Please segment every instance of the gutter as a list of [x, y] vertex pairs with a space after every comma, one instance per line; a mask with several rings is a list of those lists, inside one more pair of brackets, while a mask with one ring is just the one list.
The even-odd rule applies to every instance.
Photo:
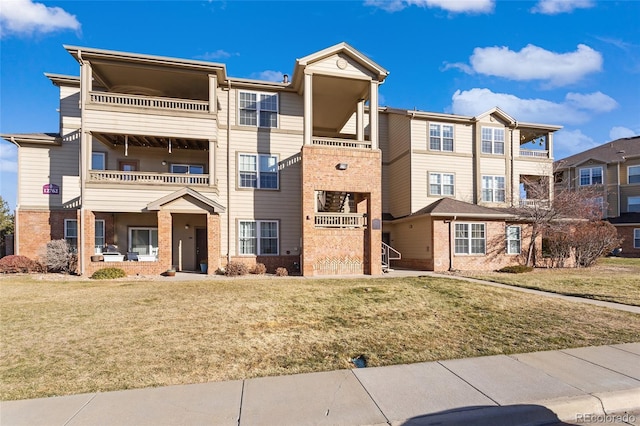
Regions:
[[227, 129], [226, 164], [227, 172], [227, 217], [227, 263], [231, 262], [231, 203], [230, 170], [230, 144], [231, 128], [230, 111], [231, 81], [229, 78], [227, 81], [228, 88], [227, 101]]

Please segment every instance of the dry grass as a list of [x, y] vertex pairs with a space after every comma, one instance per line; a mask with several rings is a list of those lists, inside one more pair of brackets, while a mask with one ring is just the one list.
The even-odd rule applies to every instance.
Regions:
[[516, 286], [548, 291], [561, 294], [576, 296], [631, 305], [640, 306], [640, 259], [618, 258], [603, 258], [598, 261], [597, 265], [590, 268], [577, 269], [573, 268], [559, 269], [537, 269], [530, 273], [518, 274], [512, 274], [492, 272], [461, 272], [464, 276], [493, 281]]
[[560, 301], [455, 280], [428, 278], [325, 280], [294, 278], [219, 279], [193, 282], [126, 280], [103, 282], [76, 280], [66, 282], [38, 281], [30, 277], [0, 277], [0, 305], [2, 328], [0, 371], [0, 399], [6, 400], [176, 384], [224, 380], [349, 368], [348, 358], [364, 353], [372, 366], [474, 356], [640, 341], [640, 316], [583, 304]]

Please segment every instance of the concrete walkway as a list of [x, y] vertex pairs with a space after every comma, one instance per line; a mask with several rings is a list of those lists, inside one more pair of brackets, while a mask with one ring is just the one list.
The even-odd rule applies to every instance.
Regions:
[[0, 403], [1, 425], [57, 426], [90, 425], [303, 425], [469, 425], [531, 425], [576, 423], [593, 423], [607, 414], [617, 413], [620, 417], [607, 417], [609, 424], [638, 424], [637, 415], [640, 409], [640, 343], [622, 344], [513, 355], [503, 355], [413, 364], [250, 379], [241, 381], [219, 382], [4, 402]]

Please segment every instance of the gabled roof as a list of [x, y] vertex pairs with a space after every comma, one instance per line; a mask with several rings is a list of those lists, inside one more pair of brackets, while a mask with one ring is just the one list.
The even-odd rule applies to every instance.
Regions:
[[147, 209], [151, 211], [156, 211], [161, 209], [163, 205], [165, 205], [181, 198], [190, 196], [208, 206], [212, 209], [213, 212], [221, 213], [227, 210], [223, 206], [191, 188], [186, 187], [181, 189], [152, 202], [147, 205]]
[[557, 161], [555, 163], [559, 169], [565, 169], [578, 166], [590, 160], [602, 162], [608, 164], [622, 162], [629, 158], [640, 156], [640, 136], [633, 136], [635, 137], [623, 138], [608, 142], [596, 147], [573, 155]]
[[329, 47], [296, 60], [292, 81], [292, 85], [297, 88], [302, 84], [304, 69], [307, 65], [311, 64], [333, 55], [340, 53], [344, 53], [358, 63], [377, 76], [378, 81], [382, 82], [387, 77], [389, 72], [366, 56], [345, 42], [341, 42], [333, 46]]
[[498, 116], [506, 122], [508, 126], [513, 126], [518, 122], [513, 118], [497, 106], [473, 118], [473, 121], [479, 121], [483, 118], [490, 115], [494, 114]]
[[61, 137], [59, 133], [20, 133], [18, 134], [0, 134], [0, 137], [18, 146], [21, 144], [28, 144], [51, 145], [59, 146], [63, 143]]

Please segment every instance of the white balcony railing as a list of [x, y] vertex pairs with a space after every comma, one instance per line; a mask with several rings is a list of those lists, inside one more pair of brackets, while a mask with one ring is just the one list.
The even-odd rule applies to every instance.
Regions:
[[534, 150], [520, 149], [520, 156], [522, 157], [539, 158], [549, 158], [549, 151], [547, 150]]
[[312, 145], [316, 145], [333, 147], [344, 148], [358, 148], [371, 149], [371, 141], [358, 140], [346, 139], [332, 138], [312, 137]]
[[138, 172], [100, 170], [89, 170], [88, 181], [93, 182], [135, 184], [170, 184], [193, 185], [209, 185], [209, 175], [203, 175], [184, 174], [166, 173]]
[[366, 218], [364, 214], [352, 213], [315, 213], [315, 226], [321, 228], [361, 228], [366, 226]]
[[195, 112], [209, 112], [209, 101], [188, 100], [173, 98], [115, 93], [103, 92], [90, 92], [90, 101], [95, 104], [124, 106], [168, 110], [173, 110]]

